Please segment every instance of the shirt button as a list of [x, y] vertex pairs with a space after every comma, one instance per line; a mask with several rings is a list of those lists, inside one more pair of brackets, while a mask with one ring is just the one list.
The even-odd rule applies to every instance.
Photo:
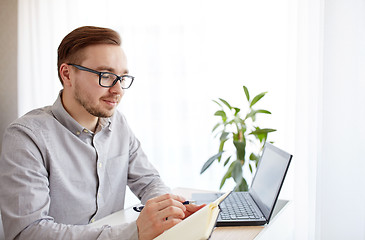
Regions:
[[102, 168], [102, 163], [99, 163], [98, 167], [99, 165], [99, 168]]
[[91, 220], [91, 223], [94, 223], [95, 221], [95, 219], [93, 217]]
[[80, 135], [80, 132], [78, 131], [75, 133], [78, 135]]
[[88, 130], [86, 129], [84, 129], [83, 132], [88, 133]]

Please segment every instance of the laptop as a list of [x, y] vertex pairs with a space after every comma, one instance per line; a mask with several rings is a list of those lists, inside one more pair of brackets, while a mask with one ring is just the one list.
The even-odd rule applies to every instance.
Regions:
[[[275, 206], [292, 157], [292, 155], [278, 148], [270, 143], [266, 142], [253, 180], [250, 188], [248, 192], [232, 192], [220, 205], [221, 211], [217, 220], [216, 226], [244, 226], [263, 225], [269, 223], [271, 217]], [[213, 201], [224, 193], [193, 193], [192, 199], [196, 200], [197, 204], [208, 203]]]

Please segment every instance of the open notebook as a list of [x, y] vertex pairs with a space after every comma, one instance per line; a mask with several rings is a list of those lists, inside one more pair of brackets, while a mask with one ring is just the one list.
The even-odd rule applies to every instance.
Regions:
[[198, 211], [182, 221], [182, 222], [167, 230], [156, 238], [155, 240], [203, 240], [209, 239], [215, 226], [218, 215], [220, 211], [219, 205], [231, 192], [231, 191], [224, 194], [217, 199]]

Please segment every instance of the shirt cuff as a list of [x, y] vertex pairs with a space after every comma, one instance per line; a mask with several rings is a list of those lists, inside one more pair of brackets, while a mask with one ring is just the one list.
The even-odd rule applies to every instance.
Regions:
[[136, 221], [134, 221], [129, 223], [113, 226], [114, 227], [108, 226], [103, 226], [108, 229], [104, 229], [98, 239], [99, 240], [112, 240], [116, 239], [121, 240], [138, 240], [138, 231]]

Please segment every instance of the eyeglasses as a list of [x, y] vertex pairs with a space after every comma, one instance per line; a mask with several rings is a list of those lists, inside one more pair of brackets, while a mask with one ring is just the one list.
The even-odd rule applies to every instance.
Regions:
[[122, 90], [123, 89], [127, 89], [132, 85], [134, 78], [134, 77], [129, 75], [125, 75], [119, 76], [113, 73], [107, 72], [101, 72], [91, 69], [79, 65], [67, 63], [67, 64], [75, 67], [80, 70], [90, 72], [99, 75], [99, 86], [109, 88], [114, 86], [117, 82], [118, 81], [120, 81]]

